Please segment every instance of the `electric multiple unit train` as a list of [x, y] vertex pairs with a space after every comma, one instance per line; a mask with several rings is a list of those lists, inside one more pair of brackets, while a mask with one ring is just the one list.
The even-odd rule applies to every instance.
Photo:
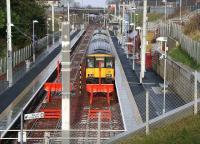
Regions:
[[114, 57], [111, 48], [109, 40], [109, 37], [105, 30], [99, 29], [97, 30], [95, 30], [89, 45], [86, 56], [86, 83], [113, 83], [114, 79], [114, 73], [115, 75], [114, 66]]

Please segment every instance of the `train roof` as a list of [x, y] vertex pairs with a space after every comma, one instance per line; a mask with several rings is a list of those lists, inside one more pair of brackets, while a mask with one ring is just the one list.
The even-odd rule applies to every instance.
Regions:
[[98, 41], [103, 41], [109, 43], [109, 37], [103, 34], [99, 34], [101, 33], [93, 35], [92, 40], [91, 38], [91, 43]]
[[90, 43], [87, 53], [88, 54], [111, 54], [112, 52], [111, 51], [110, 44], [106, 42], [102, 41], [98, 41]]
[[100, 34], [108, 36], [107, 33], [107, 31], [102, 29], [98, 29], [94, 31], [93, 36], [97, 34]]
[[87, 52], [88, 55], [93, 54], [112, 54], [112, 52], [110, 44], [109, 38], [106, 31], [104, 30], [95, 30], [93, 34], [93, 36], [90, 42]]

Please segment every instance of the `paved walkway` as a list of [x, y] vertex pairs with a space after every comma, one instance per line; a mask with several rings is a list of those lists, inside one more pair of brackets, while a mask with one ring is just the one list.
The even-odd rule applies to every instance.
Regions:
[[[150, 119], [154, 118], [157, 116], [162, 114], [163, 106], [163, 93], [159, 94], [155, 93], [152, 88], [153, 87], [159, 87], [159, 83], [163, 83], [163, 82], [162, 78], [152, 71], [146, 71], [144, 81], [143, 79], [143, 84], [139, 84], [139, 80], [140, 64], [135, 63], [135, 71], [132, 70], [132, 59], [127, 59], [126, 54], [123, 48], [118, 43], [118, 41], [116, 37], [111, 33], [112, 39], [113, 41], [118, 54], [127, 78], [130, 87], [139, 110], [143, 121], [145, 121], [146, 114], [145, 106], [146, 108], [146, 101], [145, 94], [147, 89], [149, 92], [150, 100], [149, 104], [150, 108]], [[166, 94], [166, 112], [173, 109], [183, 105], [185, 103], [179, 96], [169, 93], [171, 94]]]

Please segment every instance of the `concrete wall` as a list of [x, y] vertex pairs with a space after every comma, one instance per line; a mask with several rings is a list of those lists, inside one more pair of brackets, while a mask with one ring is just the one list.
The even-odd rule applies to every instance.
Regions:
[[[166, 77], [167, 81], [169, 84], [168, 90], [170, 93], [174, 93], [179, 95], [186, 103], [191, 102], [194, 98], [194, 76], [192, 72], [184, 68], [169, 58], [167, 60], [167, 66], [166, 71], [167, 75]], [[153, 57], [154, 63], [153, 69], [157, 72], [157, 74], [161, 76], [163, 79], [164, 71], [164, 60], [159, 60], [160, 54], [155, 54], [157, 55]], [[198, 94], [200, 98], [200, 89], [198, 89]]]

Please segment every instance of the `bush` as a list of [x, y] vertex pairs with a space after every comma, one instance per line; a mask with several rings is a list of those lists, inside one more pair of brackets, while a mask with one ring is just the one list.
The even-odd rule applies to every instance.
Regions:
[[200, 18], [200, 14], [199, 14], [195, 15], [195, 16], [191, 18], [189, 22], [185, 24], [184, 29], [184, 33], [187, 35], [191, 35], [196, 33], [197, 31], [197, 33], [200, 32], [200, 20], [199, 22]]

